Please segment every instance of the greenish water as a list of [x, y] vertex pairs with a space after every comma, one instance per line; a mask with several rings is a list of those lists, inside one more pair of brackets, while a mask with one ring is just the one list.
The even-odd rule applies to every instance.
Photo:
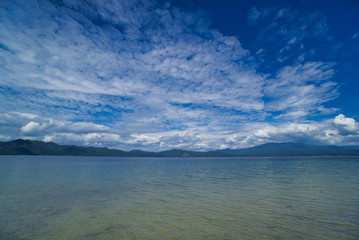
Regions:
[[173, 158], [120, 158], [74, 157], [0, 156], [0, 240], [45, 239], [77, 240], [84, 239], [256, 239], [359, 239], [359, 158], [306, 158], [191, 158], [187, 159]]

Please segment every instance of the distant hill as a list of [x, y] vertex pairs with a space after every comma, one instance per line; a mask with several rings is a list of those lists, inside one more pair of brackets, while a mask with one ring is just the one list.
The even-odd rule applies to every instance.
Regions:
[[328, 145], [324, 146], [320, 145], [312, 145], [300, 143], [287, 143], [269, 143], [249, 148], [233, 150], [231, 149], [221, 150], [217, 150], [231, 155], [242, 156], [330, 156], [353, 155], [359, 155], [359, 146], [350, 148], [346, 148], [342, 147]]
[[27, 140], [18, 139], [13, 141], [5, 142], [0, 142], [0, 155], [42, 155], [65, 156], [103, 156], [126, 157], [239, 157], [272, 156], [359, 156], [359, 146], [355, 147], [322, 146], [318, 145], [311, 145], [299, 143], [269, 143], [249, 148], [241, 149], [229, 149], [203, 152], [197, 151], [189, 151], [177, 149], [159, 152], [148, 152], [139, 150], [125, 151], [114, 149], [90, 147], [84, 147], [71, 145], [61, 145], [51, 142], [47, 142]]
[[65, 156], [63, 155], [72, 156], [117, 156], [126, 157], [136, 155], [131, 153], [119, 150], [105, 148], [85, 147], [75, 146], [61, 145], [51, 142], [47, 142], [27, 140], [18, 139], [13, 141], [0, 143], [0, 154], [3, 155], [52, 155]]

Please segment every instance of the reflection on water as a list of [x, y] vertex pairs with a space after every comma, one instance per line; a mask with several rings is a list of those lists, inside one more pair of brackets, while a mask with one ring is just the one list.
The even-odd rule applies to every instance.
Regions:
[[359, 158], [214, 158], [210, 159], [146, 158], [54, 157], [0, 156], [0, 240], [43, 239], [203, 239], [359, 239]]

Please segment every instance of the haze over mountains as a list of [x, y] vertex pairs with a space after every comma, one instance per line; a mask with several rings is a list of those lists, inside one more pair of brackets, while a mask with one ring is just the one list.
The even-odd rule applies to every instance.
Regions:
[[65, 145], [61, 145], [51, 142], [47, 142], [27, 140], [18, 139], [13, 141], [5, 142], [0, 142], [0, 155], [32, 155], [65, 156], [102, 156], [125, 157], [244, 157], [267, 156], [359, 156], [359, 146], [352, 147], [327, 146], [303, 144], [304, 143], [269, 143], [249, 148], [239, 149], [227, 149], [203, 152], [189, 151], [177, 149], [159, 152], [148, 152], [139, 150], [125, 151], [114, 149], [90, 147], [86, 147]]

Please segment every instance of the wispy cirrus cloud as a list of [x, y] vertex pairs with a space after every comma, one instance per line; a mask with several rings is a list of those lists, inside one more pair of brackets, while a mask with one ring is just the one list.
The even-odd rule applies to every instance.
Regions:
[[[260, 8], [254, 7], [250, 9], [248, 16], [248, 20], [258, 31], [258, 35], [256, 42], [257, 48], [271, 52], [271, 54], [267, 54], [267, 59], [264, 55], [258, 56], [263, 59], [272, 64], [291, 64], [296, 61], [302, 62], [306, 59], [303, 57], [312, 57], [316, 50], [311, 43], [321, 41], [323, 43], [333, 40], [329, 33], [329, 28], [326, 17], [318, 11], [309, 13], [304, 13], [291, 8], [281, 8], [277, 7], [267, 8]], [[271, 59], [268, 58], [269, 55]]]
[[[150, 95], [163, 96], [167, 98], [173, 97], [175, 101], [202, 102], [209, 97], [213, 101], [221, 101], [224, 106], [226, 98], [242, 100], [237, 102], [238, 107], [249, 97], [258, 102], [261, 95], [260, 91], [254, 92], [261, 83], [255, 71], [248, 69], [244, 72], [242, 66], [250, 54], [241, 47], [237, 39], [224, 36], [217, 32], [201, 26], [201, 16], [191, 15], [173, 10], [147, 3], [135, 5], [132, 0], [124, 4], [116, 2], [112, 5], [97, 6], [97, 2], [92, 3], [68, 2], [57, 6], [52, 4], [38, 5], [34, 2], [25, 4], [15, 17], [23, 21], [13, 21], [11, 7], [18, 8], [9, 4], [8, 17], [4, 17], [5, 27], [3, 38], [4, 46], [12, 50], [3, 52], [7, 67], [3, 72], [2, 85], [13, 87], [26, 87], [48, 91], [74, 91], [79, 93], [108, 95], [130, 97], [140, 97]], [[30, 4], [37, 14], [43, 16], [26, 21], [34, 14], [23, 10]], [[121, 12], [130, 7], [135, 8], [119, 18]], [[234, 87], [239, 91], [236, 95], [227, 96]], [[245, 86], [239, 82], [246, 82], [248, 77], [252, 77], [253, 81]], [[23, 39], [26, 44], [19, 44], [15, 39]], [[249, 104], [243, 104], [243, 108], [248, 108]], [[186, 95], [176, 98], [176, 94]], [[44, 23], [43, 18], [51, 20]], [[204, 31], [206, 36], [200, 36]], [[181, 19], [187, 19], [186, 23]]]
[[297, 64], [293, 66], [287, 66], [281, 69], [280, 70], [274, 79], [268, 80], [264, 90], [267, 96], [272, 98], [273, 100], [268, 102], [266, 106], [269, 111], [278, 111], [286, 116], [301, 117], [309, 115], [314, 112], [324, 112], [330, 110], [323, 107], [322, 104], [334, 99], [338, 96], [338, 91], [337, 84], [329, 80], [334, 76], [333, 64], [329, 63], [315, 62], [308, 62], [304, 64]]

